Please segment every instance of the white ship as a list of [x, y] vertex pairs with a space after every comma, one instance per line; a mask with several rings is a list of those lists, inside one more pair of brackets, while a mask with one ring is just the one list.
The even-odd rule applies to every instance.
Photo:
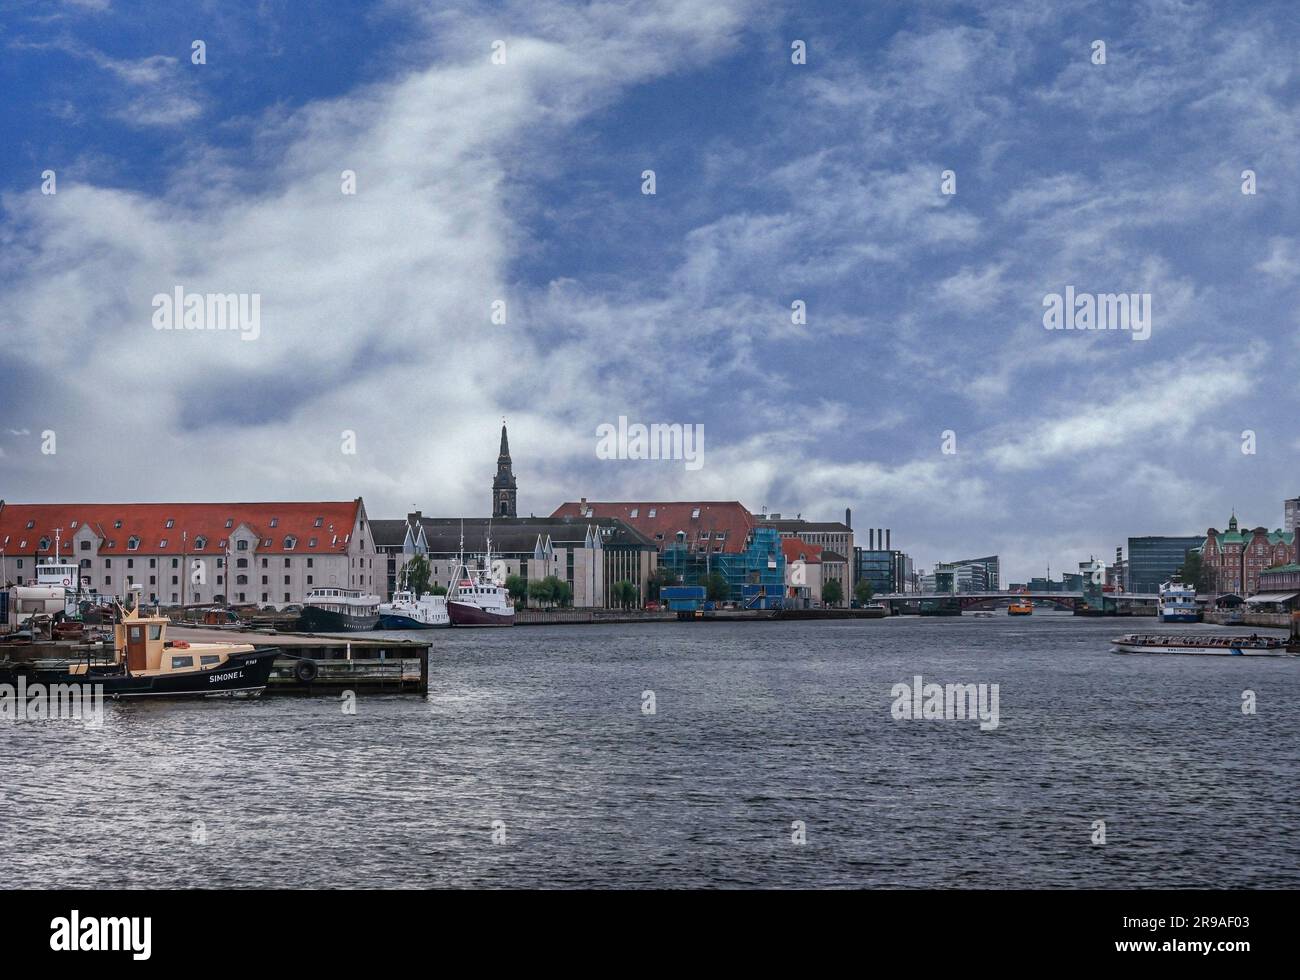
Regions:
[[1201, 614], [1196, 604], [1196, 589], [1192, 586], [1177, 582], [1164, 582], [1159, 588], [1158, 613], [1161, 622], [1200, 622]]
[[452, 623], [447, 612], [447, 596], [426, 593], [417, 598], [409, 588], [409, 579], [403, 582], [403, 588], [393, 594], [392, 601], [380, 604], [378, 628], [383, 630], [402, 629], [425, 629], [449, 627]]

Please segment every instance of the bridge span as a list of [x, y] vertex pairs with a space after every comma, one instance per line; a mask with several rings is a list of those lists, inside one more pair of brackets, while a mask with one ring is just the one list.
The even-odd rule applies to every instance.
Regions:
[[1037, 592], [998, 592], [922, 594], [918, 593], [888, 594], [873, 597], [872, 602], [888, 603], [894, 611], [910, 605], [940, 604], [961, 610], [987, 609], [1009, 604], [1014, 601], [1028, 599], [1037, 604], [1053, 604], [1060, 608], [1072, 610], [1079, 608], [1117, 609], [1138, 604], [1156, 604], [1158, 594], [1136, 593], [1101, 593], [1102, 606], [1095, 606], [1096, 593], [1091, 602], [1085, 593], [1077, 591]]

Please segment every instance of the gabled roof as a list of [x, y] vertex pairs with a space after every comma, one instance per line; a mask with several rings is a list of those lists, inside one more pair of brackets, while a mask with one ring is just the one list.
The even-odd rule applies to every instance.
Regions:
[[797, 537], [788, 537], [781, 539], [782, 550], [787, 563], [802, 559], [807, 564], [816, 564], [822, 562], [823, 546], [814, 544], [810, 544]]
[[724, 553], [740, 553], [744, 551], [747, 538], [755, 523], [753, 516], [739, 501], [601, 502], [583, 500], [578, 502], [565, 502], [551, 516], [578, 519], [587, 515], [596, 518], [615, 518], [634, 528], [661, 548], [674, 543], [678, 532], [685, 532], [687, 543], [693, 546], [701, 540], [700, 532], [708, 531], [710, 543], [716, 543], [721, 532]]
[[[361, 498], [352, 501], [316, 502], [113, 504], [7, 504], [0, 511], [0, 545], [8, 553], [53, 555], [57, 528], [61, 554], [74, 558], [72, 537], [87, 526], [99, 540], [100, 556], [140, 554], [222, 554], [224, 541], [243, 524], [259, 538], [254, 550], [261, 553], [310, 554], [346, 553], [355, 524], [363, 512]], [[132, 537], [140, 539], [137, 549], [128, 547]], [[285, 548], [286, 539], [297, 539], [292, 548]], [[42, 538], [50, 539], [47, 548], [39, 548]], [[204, 549], [195, 547], [198, 539], [204, 539]]]

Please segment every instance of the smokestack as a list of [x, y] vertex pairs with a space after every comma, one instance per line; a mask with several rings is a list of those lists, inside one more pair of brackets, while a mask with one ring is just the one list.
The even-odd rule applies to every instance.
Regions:
[[868, 551], [875, 551], [874, 542], [874, 529], [869, 528], [868, 533]]
[[846, 507], [845, 512], [845, 524], [851, 532], [852, 528], [851, 509]]
[[885, 550], [887, 551], [891, 550], [890, 542], [891, 536], [891, 529], [886, 529]]
[[878, 550], [884, 550], [884, 546], [885, 538], [883, 529], [877, 528], [877, 542]]

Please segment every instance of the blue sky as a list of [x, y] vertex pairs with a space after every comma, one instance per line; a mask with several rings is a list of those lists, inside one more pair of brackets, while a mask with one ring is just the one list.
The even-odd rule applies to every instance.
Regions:
[[[774, 4], [741, 0], [611, 3], [146, 4], [108, 0], [31, 4], [0, 1], [0, 332], [0, 496], [8, 500], [365, 497], [371, 515], [478, 512], [487, 507], [500, 416], [509, 416], [523, 512], [548, 513], [564, 499], [739, 499], [752, 507], [885, 527], [921, 564], [998, 551], [1011, 580], [1111, 553], [1128, 535], [1197, 532], [1236, 509], [1247, 524], [1279, 525], [1282, 498], [1300, 494], [1298, 407], [1300, 24], [1288, 2]], [[154, 331], [151, 297], [174, 289], [261, 294], [261, 335]], [[1152, 335], [1044, 330], [1042, 298], [1068, 286], [1089, 293], [1151, 293]], [[706, 465], [596, 458], [596, 427], [618, 419], [704, 425]], [[339, 193], [342, 170], [357, 172], [357, 194]], [[191, 64], [192, 40], [206, 41], [207, 64]], [[656, 195], [641, 194], [642, 170], [656, 171]], [[807, 43], [807, 65], [791, 64], [793, 40]], [[807, 303], [808, 324], [791, 324], [793, 301]], [[57, 194], [40, 193], [44, 170], [57, 172]], [[1244, 169], [1256, 171], [1257, 194], [1241, 193]], [[507, 323], [488, 320], [497, 299], [507, 301]], [[956, 172], [956, 194], [941, 193], [942, 171]], [[44, 430], [57, 433], [57, 452], [40, 453]], [[942, 453], [944, 430], [956, 433], [956, 454]], [[505, 40], [506, 64], [490, 60], [496, 39]], [[121, 450], [147, 444], [147, 466]], [[356, 454], [341, 452], [343, 431], [355, 433]]]

